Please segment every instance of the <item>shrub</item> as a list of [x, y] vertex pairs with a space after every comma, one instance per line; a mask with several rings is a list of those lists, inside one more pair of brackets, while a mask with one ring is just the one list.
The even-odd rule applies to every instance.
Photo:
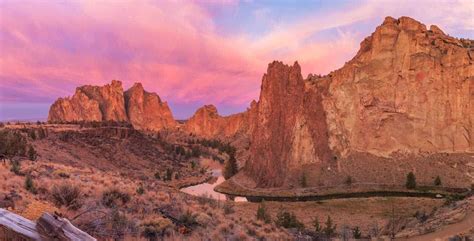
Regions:
[[141, 233], [141, 235], [151, 241], [158, 240], [159, 237], [163, 237], [165, 234], [166, 229], [172, 227], [172, 223], [167, 219], [161, 219], [159, 220], [154, 220], [145, 222], [140, 225]]
[[34, 147], [30, 145], [29, 148], [28, 152], [28, 156], [30, 160], [35, 161], [37, 157], [37, 154], [34, 148], [32, 148]]
[[317, 217], [313, 219], [312, 224], [314, 228], [314, 231], [317, 233], [321, 233], [322, 229], [322, 228], [319, 222], [319, 220]]
[[302, 188], [303, 186], [303, 188], [307, 187], [307, 181], [306, 174], [307, 173], [303, 172], [302, 177], [300, 183]]
[[237, 162], [234, 155], [231, 155], [229, 159], [226, 163], [224, 167], [223, 175], [225, 179], [228, 179], [235, 175], [238, 171], [238, 169]]
[[439, 176], [438, 175], [434, 181], [434, 185], [437, 186], [441, 186], [442, 184], [441, 180]]
[[21, 167], [20, 162], [16, 160], [12, 160], [11, 163], [10, 171], [17, 175], [22, 175], [21, 171]]
[[104, 191], [102, 195], [102, 204], [105, 206], [110, 208], [117, 207], [119, 204], [124, 205], [129, 202], [131, 198], [129, 194], [128, 193], [124, 193], [120, 191], [117, 189], [113, 189], [105, 191]]
[[234, 205], [230, 202], [226, 202], [223, 206], [224, 214], [229, 214], [234, 213]]
[[265, 222], [265, 223], [269, 223], [271, 222], [271, 218], [267, 212], [264, 201], [262, 201], [258, 207], [257, 212], [257, 220], [261, 220]]
[[31, 176], [29, 175], [27, 175], [25, 179], [25, 189], [34, 194], [38, 193], [37, 192], [36, 188], [34, 184], [34, 182]]
[[178, 220], [186, 226], [193, 226], [198, 224], [196, 220], [197, 214], [193, 214], [191, 211], [187, 210], [185, 213], [181, 214]]
[[172, 180], [173, 172], [170, 168], [167, 168], [165, 174], [165, 176], [163, 180], [166, 181], [170, 181]]
[[71, 185], [72, 184], [60, 184], [62, 185], [57, 185], [53, 186], [51, 193], [55, 205], [59, 207], [64, 206], [68, 209], [75, 210], [79, 209], [82, 205], [82, 193], [79, 187]]
[[359, 227], [357, 225], [354, 229], [353, 227], [352, 233], [354, 238], [356, 239], [360, 239], [362, 235]]
[[143, 195], [145, 193], [145, 189], [141, 186], [139, 186], [136, 191], [138, 193], [136, 194]]
[[304, 227], [303, 223], [302, 223], [298, 220], [297, 219], [294, 213], [289, 212], [281, 210], [280, 211], [276, 217], [275, 224], [280, 227], [289, 228], [303, 229]]
[[325, 229], [324, 227], [323, 231], [328, 237], [330, 237], [334, 235], [336, 230], [336, 226], [333, 222], [330, 216], [328, 216], [325, 225]]
[[406, 184], [406, 188], [409, 189], [415, 189], [416, 187], [416, 178], [414, 174], [412, 173], [414, 172], [409, 172], [407, 176]]
[[157, 171], [154, 175], [154, 177], [158, 180], [160, 180], [161, 179], [159, 171], [158, 173]]
[[347, 176], [344, 182], [345, 184], [349, 186], [352, 185], [353, 181], [352, 177], [351, 176]]

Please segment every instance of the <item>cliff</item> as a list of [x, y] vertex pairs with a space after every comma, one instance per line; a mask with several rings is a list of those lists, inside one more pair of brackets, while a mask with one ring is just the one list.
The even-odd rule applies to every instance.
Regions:
[[201, 136], [210, 138], [219, 137], [232, 137], [238, 134], [242, 134], [247, 135], [250, 127], [251, 108], [244, 112], [228, 116], [220, 116], [218, 112], [216, 107], [212, 105], [205, 105], [197, 110], [193, 116], [184, 124], [183, 130]]
[[155, 93], [149, 93], [145, 91], [140, 83], [136, 83], [128, 90], [124, 93], [125, 101], [125, 108], [127, 113], [128, 119], [135, 129], [140, 129], [159, 130], [165, 128], [173, 128], [176, 124], [171, 112], [166, 102], [162, 102], [159, 96]]
[[124, 93], [121, 81], [113, 80], [111, 83], [104, 86], [92, 86], [88, 85], [77, 88], [75, 94], [70, 98], [59, 98], [50, 108], [48, 117], [48, 121], [57, 122], [88, 121], [121, 121], [130, 122], [136, 129], [149, 130], [159, 130], [165, 128], [171, 128], [175, 127], [176, 123], [166, 102], [162, 102], [158, 95], [154, 93], [149, 93], [144, 90], [141, 84], [136, 84]]
[[473, 153], [474, 91], [473, 41], [456, 39], [445, 34], [437, 26], [431, 26], [429, 30], [422, 24], [408, 17], [395, 18], [387, 17], [371, 36], [362, 41], [360, 49], [355, 57], [341, 68], [323, 77], [310, 76], [304, 81], [298, 62], [289, 67], [280, 62], [272, 62], [263, 77], [260, 98], [257, 104], [256, 117], [251, 123], [254, 127], [250, 133], [250, 153], [245, 172], [256, 181], [257, 187], [282, 186], [290, 176], [302, 171], [313, 164], [323, 163], [331, 171], [331, 165], [341, 170], [340, 159], [346, 159], [353, 154], [365, 153], [379, 157], [426, 155], [438, 153]]

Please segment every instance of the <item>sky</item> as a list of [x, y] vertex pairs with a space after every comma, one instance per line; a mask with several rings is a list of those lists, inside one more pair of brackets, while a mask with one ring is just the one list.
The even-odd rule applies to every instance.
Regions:
[[215, 104], [222, 116], [246, 110], [252, 100], [258, 100], [262, 75], [266, 72], [268, 63], [278, 59], [291, 65], [294, 61], [299, 61], [304, 76], [310, 73], [325, 74], [341, 67], [355, 55], [362, 40], [373, 32], [386, 16], [398, 17], [409, 16], [429, 26], [434, 23], [450, 36], [474, 39], [474, 0], [420, 0], [416, 1], [362, 0], [355, 1], [289, 0], [255, 1], [249, 0], [204, 0], [200, 1], [130, 0], [48, 0], [0, 0], [0, 120], [23, 120], [46, 119], [49, 107], [58, 97], [71, 96], [77, 86], [88, 84], [103, 85], [114, 79], [122, 81], [126, 90], [136, 82], [141, 82], [147, 91], [155, 92], [169, 104], [176, 119], [187, 119], [203, 104]]

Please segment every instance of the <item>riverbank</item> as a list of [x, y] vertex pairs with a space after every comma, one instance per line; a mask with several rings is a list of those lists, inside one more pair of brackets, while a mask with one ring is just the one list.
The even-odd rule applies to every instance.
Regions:
[[450, 198], [456, 200], [464, 198], [470, 193], [470, 189], [466, 188], [444, 187], [432, 187], [424, 186], [413, 189], [407, 189], [401, 186], [378, 184], [354, 184], [341, 186], [325, 187], [291, 188], [248, 188], [236, 182], [233, 178], [222, 183], [214, 188], [215, 191], [223, 194], [246, 197], [248, 201], [255, 202], [259, 202], [263, 200], [270, 201], [282, 201], [286, 202], [299, 201], [315, 201], [331, 199], [352, 198], [383, 197], [412, 197], [435, 198]]

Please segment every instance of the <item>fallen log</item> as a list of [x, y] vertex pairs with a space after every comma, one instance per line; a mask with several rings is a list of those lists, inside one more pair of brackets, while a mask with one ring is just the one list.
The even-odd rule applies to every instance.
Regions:
[[48, 239], [42, 238], [36, 229], [36, 225], [34, 222], [6, 210], [0, 208], [0, 240], [5, 241], [42, 241]]
[[38, 220], [36, 223], [21, 216], [0, 208], [0, 240], [3, 241], [96, 241], [96, 239], [72, 225], [69, 220], [60, 217], [56, 215], [52, 215], [48, 213], [44, 213]]
[[92, 237], [88, 234], [72, 225], [67, 219], [60, 217], [56, 215], [52, 215], [48, 213], [45, 213], [38, 219], [36, 227], [39, 234], [44, 236], [48, 238], [48, 240], [61, 241], [96, 241], [96, 239]]

